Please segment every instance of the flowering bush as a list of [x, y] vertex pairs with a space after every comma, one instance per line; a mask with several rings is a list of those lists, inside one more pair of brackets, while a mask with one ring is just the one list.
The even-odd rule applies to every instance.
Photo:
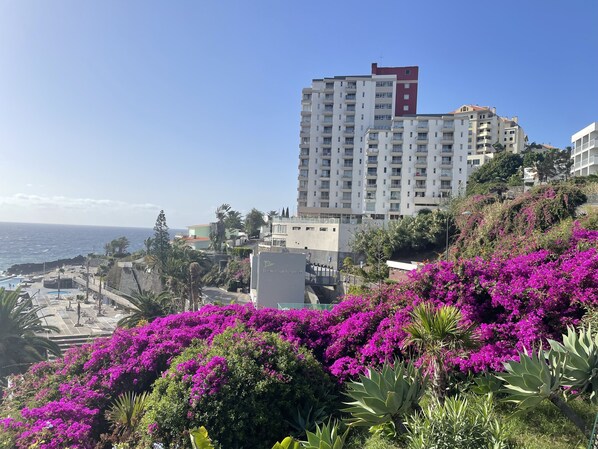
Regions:
[[[124, 391], [140, 392], [160, 388], [161, 395], [167, 393], [167, 385], [172, 379], [186, 396], [180, 405], [184, 422], [205, 425], [209, 418], [201, 412], [205, 398], [215, 398], [232, 388], [229, 378], [238, 365], [231, 363], [231, 355], [218, 345], [219, 351], [209, 352], [213, 340], [222, 346], [220, 334], [242, 324], [248, 330], [233, 335], [245, 335], [257, 349], [254, 332], [276, 333], [288, 343], [275, 345], [278, 352], [289, 345], [306, 349], [338, 383], [355, 377], [368, 367], [404, 355], [401, 350], [413, 305], [421, 302], [458, 307], [465, 321], [477, 325], [480, 346], [466, 357], [452, 357], [449, 362], [462, 371], [479, 371], [502, 368], [502, 362], [514, 358], [523, 347], [531, 348], [544, 339], [559, 337], [569, 324], [576, 325], [582, 317], [586, 306], [598, 305], [598, 231], [586, 230], [575, 224], [558, 246], [509, 257], [496, 255], [487, 259], [477, 258], [427, 265], [399, 284], [388, 287], [380, 294], [349, 296], [331, 311], [254, 309], [251, 305], [205, 306], [199, 311], [165, 317], [139, 328], [118, 331], [111, 337], [68, 351], [60, 361], [40, 364], [16, 379], [0, 407], [0, 417], [12, 419], [0, 421], [0, 441], [8, 447], [22, 449], [38, 443], [41, 449], [69, 446], [73, 448], [91, 448], [109, 428], [103, 416], [111, 401]], [[261, 375], [272, 369], [266, 385], [283, 385], [285, 369], [255, 355], [253, 370], [262, 363]], [[243, 410], [251, 405], [244, 402], [237, 405], [235, 419], [243, 421]], [[156, 419], [147, 429], [159, 435], [161, 423]], [[48, 440], [48, 421], [52, 424], [52, 441]], [[296, 357], [309, 357], [301, 348]], [[160, 377], [167, 371], [174, 377]]]
[[269, 447], [292, 430], [286, 422], [300, 404], [307, 403], [318, 409], [318, 404], [330, 406], [326, 399], [335, 386], [309, 352], [294, 346], [274, 334], [246, 330], [242, 327], [234, 327], [215, 337], [211, 345], [203, 344], [191, 346], [173, 361], [169, 370], [156, 383], [152, 394], [149, 399], [149, 409], [142, 422], [142, 430], [147, 429], [147, 441], [141, 442], [140, 447], [148, 447], [148, 441], [161, 441], [168, 449], [186, 441], [185, 430], [202, 424], [210, 430], [210, 436], [223, 447], [235, 447], [256, 448]]

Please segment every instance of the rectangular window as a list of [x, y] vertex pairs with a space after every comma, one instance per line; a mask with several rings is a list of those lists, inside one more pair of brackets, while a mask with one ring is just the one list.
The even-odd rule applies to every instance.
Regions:
[[324, 232], [326, 232], [328, 229], [325, 227], [321, 227], [320, 226], [319, 231]]
[[409, 110], [409, 106], [408, 105], [404, 105], [403, 107], [403, 111], [407, 111]]
[[409, 96], [410, 98], [409, 94], [404, 94], [404, 100], [409, 100]]

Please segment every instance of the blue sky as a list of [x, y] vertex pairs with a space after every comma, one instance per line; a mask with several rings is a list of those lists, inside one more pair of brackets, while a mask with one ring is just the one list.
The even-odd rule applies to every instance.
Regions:
[[465, 103], [494, 106], [501, 116], [518, 116], [530, 140], [562, 147], [570, 144], [570, 135], [598, 119], [598, 33], [596, 29], [598, 2], [585, 0], [504, 2], [306, 1], [93, 1], [0, 0], [0, 221], [139, 226], [152, 227], [159, 210], [164, 208], [169, 225], [174, 228], [210, 221], [218, 204], [229, 203], [237, 210], [296, 208], [296, 193], [301, 89], [318, 77], [369, 73], [372, 61], [382, 66], [419, 65], [419, 113], [446, 113]]

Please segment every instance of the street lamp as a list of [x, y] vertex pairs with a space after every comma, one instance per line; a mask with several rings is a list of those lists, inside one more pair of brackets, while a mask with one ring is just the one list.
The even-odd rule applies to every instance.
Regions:
[[[451, 215], [447, 213], [446, 224], [446, 249], [445, 260], [448, 261], [449, 259], [449, 226]], [[465, 211], [460, 214], [461, 215], [470, 215], [473, 213], [470, 211]]]

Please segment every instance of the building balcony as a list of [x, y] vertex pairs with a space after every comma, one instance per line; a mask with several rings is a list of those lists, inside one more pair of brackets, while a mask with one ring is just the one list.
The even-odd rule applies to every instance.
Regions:
[[416, 149], [415, 154], [418, 155], [424, 155], [424, 156], [428, 154], [428, 150], [427, 148], [425, 149]]
[[323, 116], [332, 116], [333, 114], [333, 110], [325, 110], [322, 112]]
[[591, 149], [596, 148], [598, 145], [598, 140], [596, 139], [592, 139], [584, 143], [579, 146], [574, 148], [573, 153], [577, 153]]
[[346, 87], [346, 91], [349, 92], [355, 92], [357, 88], [357, 84], [355, 83], [347, 83]]
[[375, 190], [377, 189], [377, 185], [375, 184], [369, 185], [371, 184], [367, 184], [366, 186], [366, 190]]
[[302, 110], [301, 112], [301, 116], [305, 117], [306, 116], [311, 116], [311, 110]]

